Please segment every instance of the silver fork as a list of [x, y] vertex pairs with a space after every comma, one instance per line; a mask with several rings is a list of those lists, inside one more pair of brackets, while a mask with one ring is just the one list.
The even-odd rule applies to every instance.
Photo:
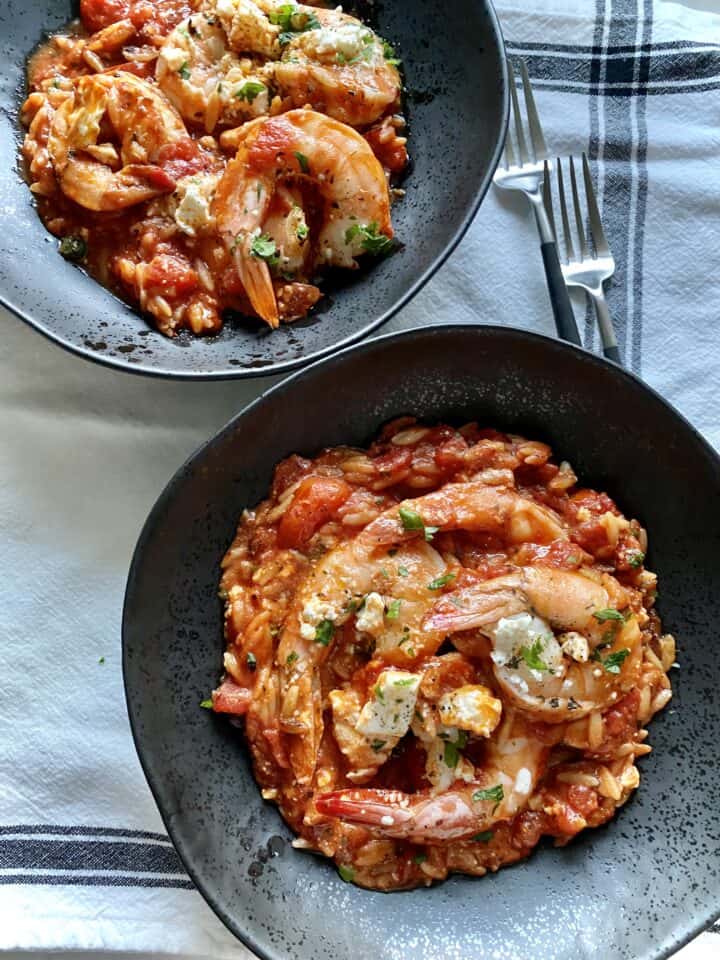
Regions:
[[503, 159], [496, 169], [493, 180], [496, 186], [502, 189], [520, 191], [528, 197], [534, 211], [541, 242], [541, 249], [548, 287], [558, 335], [563, 339], [578, 345], [582, 345], [565, 281], [561, 271], [554, 230], [543, 203], [543, 190], [550, 167], [547, 148], [539, 119], [525, 62], [521, 59], [520, 66], [529, 130], [529, 139], [525, 134], [512, 65], [508, 59], [508, 66], [513, 117], [517, 146], [516, 154], [510, 129], [507, 134]]
[[[594, 304], [605, 357], [618, 363], [622, 363], [615, 333], [604, 292], [603, 283], [615, 272], [615, 263], [603, 229], [586, 154], [582, 153], [583, 174], [590, 238], [586, 237], [584, 226], [585, 216], [581, 207], [574, 158], [570, 156], [568, 161], [572, 199], [578, 246], [577, 256], [569, 220], [561, 158], [557, 158], [557, 173], [559, 202], [567, 259], [560, 265], [567, 285], [580, 287], [586, 291]], [[546, 191], [546, 211], [554, 229], [551, 194]], [[588, 238], [592, 241], [594, 252], [590, 249]], [[549, 178], [549, 165], [545, 175]]]

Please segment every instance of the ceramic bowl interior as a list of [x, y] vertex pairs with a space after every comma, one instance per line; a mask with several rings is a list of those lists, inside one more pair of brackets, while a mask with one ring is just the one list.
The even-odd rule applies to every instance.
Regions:
[[230, 320], [219, 336], [198, 339], [186, 333], [169, 340], [150, 327], [147, 321], [58, 254], [55, 241], [39, 220], [17, 162], [22, 131], [17, 118], [23, 95], [26, 57], [47, 33], [57, 31], [77, 12], [70, 0], [41, 0], [30, 5], [20, 0], [5, 0], [0, 11], [4, 68], [0, 76], [0, 185], [3, 201], [0, 217], [0, 300], [47, 336], [88, 358], [136, 372], [186, 378], [219, 378], [257, 376], [289, 369], [357, 340], [384, 322], [421, 287], [455, 246], [476, 212], [497, 163], [506, 125], [508, 92], [501, 34], [489, 0], [416, 0], [412, 3], [359, 3], [359, 9], [382, 35], [395, 43], [405, 65], [412, 168], [403, 185], [407, 194], [394, 206], [393, 219], [401, 249], [388, 258], [356, 272], [336, 272], [325, 286], [326, 296], [311, 317], [273, 331], [259, 321]]
[[[720, 620], [720, 469], [717, 457], [693, 429], [656, 394], [627, 372], [579, 349], [540, 336], [500, 327], [443, 326], [404, 333], [363, 344], [294, 375], [241, 413], [181, 468], [159, 499], [144, 527], [130, 571], [124, 614], [124, 667], [129, 712], [141, 760], [170, 834], [199, 889], [228, 926], [263, 958], [403, 960], [541, 958], [545, 960], [657, 960], [711, 921], [719, 905], [720, 780], [715, 764], [720, 738], [718, 624]], [[232, 538], [240, 512], [266, 495], [275, 463], [294, 451], [309, 455], [326, 445], [365, 444], [388, 418], [410, 413], [429, 421], [479, 421], [549, 442], [558, 456], [569, 460], [583, 482], [613, 495], [626, 515], [639, 517], [650, 533], [649, 567], [658, 572], [664, 628], [676, 634], [681, 668], [672, 672], [675, 699], [651, 724], [652, 754], [641, 760], [641, 789], [608, 826], [585, 832], [563, 849], [544, 844], [528, 860], [481, 879], [456, 876], [435, 888], [388, 895], [368, 892], [343, 883], [329, 862], [291, 849], [291, 837], [274, 806], [263, 802], [249, 769], [241, 735], [228, 722], [197, 707], [218, 680], [223, 645], [221, 609], [217, 596], [219, 562]]]

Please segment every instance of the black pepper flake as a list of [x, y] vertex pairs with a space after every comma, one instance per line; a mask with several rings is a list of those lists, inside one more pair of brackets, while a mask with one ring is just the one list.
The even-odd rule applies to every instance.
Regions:
[[574, 710], [579, 709], [580, 706], [574, 698], [570, 697], [568, 701], [568, 710], [570, 711]]

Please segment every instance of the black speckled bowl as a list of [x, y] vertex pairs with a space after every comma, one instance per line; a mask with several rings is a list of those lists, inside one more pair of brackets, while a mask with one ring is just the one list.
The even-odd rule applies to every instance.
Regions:
[[[277, 386], [237, 416], [179, 470], [157, 502], [142, 532], [130, 571], [124, 610], [124, 671], [130, 718], [143, 766], [172, 839], [198, 887], [227, 926], [262, 957], [274, 960], [439, 960], [659, 960], [707, 924], [720, 910], [720, 778], [716, 769], [720, 736], [718, 628], [720, 617], [720, 465], [718, 458], [682, 417], [631, 374], [580, 349], [533, 334], [498, 327], [445, 326], [412, 331], [364, 343], [301, 372]], [[366, 443], [386, 419], [406, 412], [430, 420], [477, 420], [546, 440], [589, 483], [615, 497], [626, 513], [643, 520], [650, 534], [650, 566], [660, 577], [660, 609], [666, 629], [676, 633], [681, 669], [672, 673], [676, 697], [651, 725], [652, 754], [640, 761], [642, 783], [636, 795], [607, 827], [586, 832], [562, 850], [545, 845], [527, 861], [481, 879], [458, 876], [435, 888], [389, 895], [367, 892], [342, 882], [330, 862], [291, 849], [289, 834], [274, 806], [263, 802], [249, 769], [241, 736], [228, 722], [197, 707], [217, 681], [223, 649], [221, 607], [216, 595], [220, 560], [232, 538], [240, 511], [266, 495], [275, 463], [292, 452], [311, 454], [325, 445]]]
[[397, 238], [404, 246], [395, 255], [355, 274], [335, 274], [325, 286], [327, 294], [316, 313], [306, 320], [272, 331], [260, 322], [229, 322], [219, 336], [201, 339], [184, 334], [171, 341], [152, 329], [146, 320], [57, 254], [55, 239], [46, 231], [31, 204], [31, 195], [19, 172], [18, 151], [22, 132], [17, 117], [22, 98], [26, 57], [48, 32], [54, 32], [70, 19], [76, 7], [68, 0], [44, 0], [31, 4], [18, 0], [3, 0], [0, 10], [0, 44], [3, 66], [0, 76], [0, 301], [45, 335], [89, 359], [134, 372], [181, 378], [227, 378], [263, 375], [291, 369], [357, 340], [387, 321], [427, 281], [459, 241], [478, 209], [498, 160], [507, 121], [508, 87], [500, 30], [490, 0], [415, 0], [411, 3], [358, 3], [360, 12], [370, 11], [377, 31], [395, 43], [405, 65], [413, 168], [404, 185], [408, 194], [394, 207], [393, 218]]

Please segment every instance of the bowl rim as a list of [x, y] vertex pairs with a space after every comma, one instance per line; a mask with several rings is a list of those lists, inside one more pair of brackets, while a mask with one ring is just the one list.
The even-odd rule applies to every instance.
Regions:
[[[129, 363], [126, 359], [103, 355], [69, 339], [44, 321], [33, 316], [29, 309], [21, 305], [0, 287], [0, 304], [17, 317], [52, 342], [73, 354], [91, 362], [134, 375], [186, 381], [217, 381], [271, 376], [302, 368], [364, 339], [387, 322], [414, 298], [452, 254], [465, 235], [475, 217], [488, 190], [502, 153], [509, 122], [510, 92], [505, 40], [493, 0], [473, 0], [484, 6], [490, 28], [496, 40], [499, 57], [501, 113], [498, 134], [487, 169], [479, 181], [455, 232], [426, 268], [388, 309], [371, 321], [342, 339], [303, 357], [271, 363], [259, 368], [244, 367], [201, 371], [179, 370], [160, 365], [144, 367]], [[111, 297], [138, 316], [136, 309], [127, 305], [111, 291], [102, 287]], [[15, 172], [25, 182], [20, 165]], [[156, 329], [150, 328], [155, 335], [162, 336]]]
[[[259, 944], [251, 933], [219, 903], [214, 893], [207, 889], [193, 865], [192, 858], [174, 836], [173, 817], [167, 813], [160, 799], [160, 788], [150, 775], [141, 733], [137, 727], [132, 709], [128, 660], [129, 632], [127, 621], [140, 565], [146, 546], [164, 512], [166, 504], [192, 464], [212, 445], [231, 431], [239, 420], [266, 401], [272, 395], [284, 395], [302, 379], [312, 375], [317, 369], [339, 363], [355, 353], [423, 335], [430, 337], [442, 336], [445, 332], [516, 336], [580, 356], [587, 362], [612, 367], [621, 378], [629, 380], [647, 391], [678, 420], [680, 424], [699, 445], [715, 472], [720, 491], [720, 455], [686, 417], [658, 392], [629, 370], [587, 349], [549, 335], [508, 325], [452, 322], [419, 326], [390, 333], [354, 344], [337, 353], [306, 366], [263, 391], [256, 399], [244, 406], [184, 460], [165, 485], [145, 519], [132, 555], [124, 594], [121, 621], [121, 645], [123, 689], [130, 728], [136, 752], [144, 775], [166, 830], [183, 866], [198, 891], [227, 929], [261, 960], [285, 960], [284, 956]], [[649, 944], [650, 951], [637, 960], [665, 960], [720, 919], [720, 901], [716, 909], [694, 923], [679, 936], [657, 949]]]

